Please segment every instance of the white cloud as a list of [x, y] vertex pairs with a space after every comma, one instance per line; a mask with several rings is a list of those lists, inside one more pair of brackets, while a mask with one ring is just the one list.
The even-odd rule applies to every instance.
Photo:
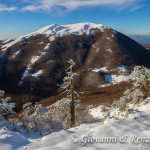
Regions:
[[119, 10], [125, 9], [129, 9], [133, 11], [140, 8], [142, 0], [23, 0], [25, 1], [30, 4], [28, 5], [23, 7], [22, 10], [25, 11], [35, 11], [39, 10], [46, 11], [50, 11], [57, 7], [64, 8], [69, 11], [72, 11], [81, 7], [100, 6], [106, 6], [110, 5], [109, 7], [117, 8]]
[[0, 12], [7, 11], [13, 11], [17, 9], [16, 7], [7, 7], [6, 5], [0, 4]]
[[29, 5], [27, 6], [22, 8], [23, 11], [35, 11], [39, 9], [40, 8], [33, 6], [35, 5]]
[[136, 5], [130, 9], [130, 12], [134, 11], [141, 8], [145, 6], [146, 5], [140, 4], [138, 5]]

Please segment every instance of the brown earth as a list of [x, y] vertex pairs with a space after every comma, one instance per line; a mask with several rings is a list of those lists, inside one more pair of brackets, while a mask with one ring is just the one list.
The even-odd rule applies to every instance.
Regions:
[[[123, 94], [125, 90], [131, 88], [132, 86], [132, 82], [124, 82], [126, 81], [116, 84], [112, 84], [108, 86], [104, 87], [93, 88], [87, 89], [82, 92], [79, 93], [79, 97], [77, 97], [75, 98], [81, 100], [81, 103], [85, 106], [94, 105], [92, 106], [97, 106], [101, 104], [105, 105], [106, 106], [110, 106], [114, 100], [118, 100]], [[67, 96], [64, 94], [61, 94], [54, 96], [44, 99], [43, 99], [38, 103], [41, 104], [44, 106], [48, 106], [57, 101], [61, 99]]]
[[[84, 108], [85, 107], [92, 105], [95, 107], [100, 105], [111, 106], [112, 102], [115, 100], [120, 100], [118, 99], [122, 96], [126, 89], [130, 89], [132, 86], [132, 81], [128, 82], [124, 82], [126, 81], [116, 84], [112, 85], [114, 84], [108, 85], [110, 86], [95, 88], [87, 89], [84, 91], [79, 93], [79, 97], [74, 98], [81, 101], [82, 104]], [[47, 98], [43, 99], [37, 104], [41, 104], [45, 107], [50, 105], [61, 99], [66, 97], [66, 94], [60, 94]], [[12, 117], [14, 118], [17, 118], [22, 111], [21, 111]]]

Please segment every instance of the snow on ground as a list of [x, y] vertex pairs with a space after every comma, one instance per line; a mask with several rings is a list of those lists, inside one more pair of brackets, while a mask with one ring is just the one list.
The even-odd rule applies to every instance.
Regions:
[[38, 43], [41, 45], [44, 44], [43, 40], [42, 42]]
[[105, 75], [105, 81], [108, 83], [104, 85], [99, 86], [102, 87], [108, 86], [112, 83], [113, 84], [119, 83], [123, 81], [128, 81], [130, 78], [130, 74], [126, 74], [127, 68], [126, 70], [126, 66], [122, 65], [117, 67], [117, 72], [118, 70], [119, 75], [112, 74], [108, 73], [115, 70], [116, 69], [112, 70], [108, 70], [107, 67], [97, 68], [95, 68], [91, 71], [96, 72], [101, 72], [105, 73], [104, 77]]
[[123, 81], [128, 81], [130, 78], [130, 74], [125, 73], [127, 72], [126, 66], [122, 65], [120, 66], [117, 67], [117, 72], [118, 70], [119, 75], [112, 74], [108, 73], [115, 70], [116, 69], [110, 70], [109, 71], [106, 67], [100, 68], [96, 68], [91, 71], [96, 72], [102, 72], [106, 73], [105, 76], [105, 81], [108, 83], [104, 85], [101, 85], [101, 87], [109, 86], [111, 83], [114, 84], [119, 83]]
[[107, 119], [103, 122], [100, 120], [104, 118], [100, 106], [96, 108], [91, 109], [90, 111], [93, 117], [99, 118], [99, 122], [91, 124], [83, 124], [77, 127], [66, 130], [62, 130], [36, 139], [35, 137], [32, 139], [26, 138], [19, 134], [19, 133], [7, 131], [1, 129], [0, 134], [0, 149], [11, 150], [25, 150], [23, 149], [30, 150], [62, 150], [66, 149], [73, 150], [100, 150], [98, 149], [107, 150], [131, 150], [129, 149], [138, 150], [149, 150], [150, 142], [150, 124], [149, 126], [150, 118], [150, 97], [140, 104], [136, 105], [134, 109], [131, 113], [128, 118], [113, 118]]
[[101, 67], [103, 68], [96, 68], [91, 71], [95, 72], [108, 72], [107, 68], [105, 67]]
[[[30, 38], [28, 37], [34, 36], [38, 34], [43, 34], [47, 36], [51, 36], [49, 38], [50, 41], [52, 41], [56, 38], [54, 37], [61, 36], [61, 37], [74, 33], [72, 34], [80, 35], [84, 33], [88, 35], [90, 35], [94, 32], [91, 31], [91, 29], [96, 28], [100, 29], [100, 31], [104, 32], [104, 29], [109, 28], [105, 26], [100, 24], [88, 23], [76, 23], [78, 24], [61, 25], [53, 24], [45, 27], [35, 32], [33, 32], [29, 34], [22, 36], [20, 36], [16, 38], [10, 40], [10, 39], [2, 43], [5, 45], [2, 46], [2, 50], [4, 53], [7, 49], [8, 48], [17, 43], [25, 39], [26, 38]], [[12, 40], [14, 41], [11, 41]], [[8, 44], [5, 44], [6, 43]]]
[[43, 50], [45, 51], [49, 49], [50, 45], [49, 42]]
[[30, 66], [39, 60], [39, 58], [45, 54], [47, 53], [44, 51], [48, 50], [50, 44], [49, 43], [42, 49], [44, 50], [40, 52], [40, 56], [33, 56], [30, 63], [31, 63]]
[[113, 30], [113, 36], [112, 34], [113, 39], [117, 40], [116, 39], [116, 34], [119, 33], [115, 30]]
[[80, 35], [84, 33], [88, 35], [91, 35], [92, 34], [91, 29], [96, 28], [100, 29], [102, 31], [107, 27], [100, 24], [86, 23], [78, 23], [76, 24], [63, 25], [59, 25], [53, 24], [55, 25], [48, 26], [38, 31], [39, 33], [40, 31], [43, 35], [43, 33], [47, 35], [51, 35], [49, 39], [51, 41], [52, 41], [56, 38], [55, 37], [59, 36], [63, 37], [72, 33], [78, 35]]
[[109, 48], [108, 51], [111, 52], [113, 51]]
[[24, 137], [24, 136], [17, 132], [13, 132], [5, 130], [2, 129], [0, 132], [0, 149], [3, 150], [14, 150], [20, 147], [22, 147], [23, 150], [23, 147], [22, 146], [26, 145], [30, 143], [31, 142]]
[[36, 71], [38, 72], [33, 73], [29, 73], [28, 69], [29, 71], [29, 68], [27, 68], [23, 74], [21, 80], [18, 85], [20, 86], [23, 82], [23, 79], [27, 77], [27, 76], [31, 76], [36, 78], [42, 74], [44, 72], [41, 70]]
[[111, 38], [109, 37], [107, 37], [107, 40], [111, 40]]
[[38, 70], [38, 71], [30, 75], [33, 77], [37, 77], [43, 73], [43, 71], [42, 70]]
[[106, 75], [105, 76], [105, 81], [107, 81], [109, 83], [114, 83], [112, 84], [123, 82], [121, 81], [125, 81], [129, 80], [129, 76], [125, 75], [120, 75], [116, 76], [118, 75], [112, 75], [108, 74]]
[[112, 84], [123, 82], [121, 81], [125, 81], [129, 80], [130, 77], [129, 74], [125, 74], [127, 70], [126, 67], [127, 66], [122, 65], [120, 66], [117, 67], [117, 68], [119, 75], [117, 75], [111, 74], [113, 75], [109, 74], [106, 74], [105, 77], [105, 81], [107, 81], [109, 83], [114, 83]]
[[42, 56], [46, 54], [46, 52], [40, 52], [40, 56]]
[[123, 73], [127, 71], [126, 66], [124, 65], [119, 66], [117, 68], [119, 73], [122, 73], [123, 71]]
[[97, 51], [95, 52], [99, 52], [99, 48], [98, 48], [94, 45], [91, 46]]
[[97, 120], [102, 119], [104, 118], [104, 114], [102, 112], [103, 106], [101, 105], [95, 108], [90, 109], [89, 111], [93, 118]]
[[12, 57], [15, 58], [20, 52], [20, 50], [19, 50], [15, 53], [14, 54]]
[[53, 62], [53, 60], [49, 60], [45, 63]]
[[41, 57], [39, 56], [33, 56], [31, 60], [31, 64], [33, 64]]
[[24, 72], [21, 78], [21, 80], [18, 85], [21, 85], [23, 82], [24, 78], [28, 76], [37, 77], [43, 73], [43, 71], [42, 70], [38, 70], [38, 71], [32, 74], [30, 73], [29, 72], [33, 64], [37, 62], [42, 56], [46, 54], [46, 50], [48, 50], [50, 44], [48, 43], [43, 49], [40, 53], [40, 55], [38, 56], [33, 56], [30, 62], [30, 63]]

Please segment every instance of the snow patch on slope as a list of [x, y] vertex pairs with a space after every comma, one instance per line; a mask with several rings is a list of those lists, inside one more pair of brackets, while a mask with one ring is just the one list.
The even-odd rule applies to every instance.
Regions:
[[119, 83], [123, 81], [126, 81], [130, 79], [129, 74], [125, 74], [127, 70], [126, 67], [127, 66], [122, 65], [120, 66], [119, 66], [116, 68], [119, 74], [119, 75], [112, 74], [112, 75], [108, 72], [114, 71], [112, 70], [108, 70], [107, 67], [97, 68], [96, 68], [91, 71], [96, 72], [101, 72], [105, 73], [104, 78], [105, 76], [105, 81], [108, 82], [107, 84], [103, 85], [100, 86], [106, 86], [111, 84], [112, 82], [114, 84]]
[[19, 50], [15, 53], [13, 53], [15, 54], [11, 57], [16, 58], [17, 55], [20, 54], [20, 50]]
[[97, 51], [95, 52], [99, 52], [99, 48], [98, 48], [94, 45], [91, 46]]
[[107, 82], [115, 84], [116, 83], [120, 83], [120, 82], [129, 80], [129, 76], [125, 75], [120, 75], [116, 76], [118, 75], [112, 75], [109, 74], [105, 75], [105, 81], [107, 81]]
[[49, 60], [45, 63], [53, 62], [53, 60]]
[[40, 52], [40, 56], [33, 56], [30, 62], [29, 67], [30, 68], [33, 64], [39, 60], [39, 58], [45, 54], [47, 53], [44, 51], [48, 50], [50, 44], [49, 43], [46, 45], [47, 46], [42, 49], [44, 50]]
[[39, 56], [33, 56], [31, 60], [31, 64], [33, 64], [41, 57]]
[[45, 51], [49, 49], [50, 45], [50, 44], [49, 42], [46, 46], [46, 48], [45, 46], [43, 50]]
[[24, 77], [25, 79], [27, 76], [31, 76], [36, 78], [42, 74], [44, 72], [42, 70], [38, 70], [38, 71], [32, 74], [33, 73], [29, 73], [29, 67], [28, 67], [23, 74], [21, 80], [18, 85], [21, 86], [19, 85], [23, 84]]
[[108, 51], [111, 52], [113, 51], [109, 48]]
[[107, 68], [105, 67], [101, 67], [103, 68], [96, 68], [91, 71], [96, 72], [106, 72], [104, 73], [108, 72]]
[[[127, 66], [123, 65], [121, 65], [116, 68], [118, 73], [120, 74], [118, 75], [107, 73], [108, 72], [110, 71], [105, 72], [108, 74], [105, 75], [105, 81], [109, 83], [109, 84], [112, 83], [114, 84], [119, 83], [123, 81], [128, 81], [130, 78], [130, 74], [125, 72], [127, 72]], [[114, 70], [109, 70], [111, 71], [115, 70], [113, 69]], [[108, 85], [107, 83], [106, 85]]]
[[117, 67], [119, 73], [124, 72], [128, 71], [127, 70], [125, 65], [122, 65]]
[[43, 41], [38, 44], [41, 45], [45, 43]]
[[30, 71], [32, 66], [41, 56], [33, 56], [30, 62], [30, 64], [29, 64], [24, 72], [18, 85], [21, 86], [19, 85], [23, 84], [24, 77], [25, 79], [27, 76], [31, 76], [36, 78], [42, 74], [44, 72], [42, 70], [38, 70], [38, 71], [32, 74], [28, 72]]
[[38, 71], [32, 74], [28, 72], [31, 70], [32, 65], [38, 61], [42, 56], [46, 54], [46, 50], [48, 50], [50, 44], [49, 43], [46, 45], [47, 46], [43, 48], [43, 51], [41, 51], [39, 56], [33, 56], [31, 60], [29, 65], [27, 67], [23, 74], [20, 83], [19, 81], [19, 86], [24, 82], [22, 82], [24, 79], [25, 78], [28, 76], [31, 76], [36, 78], [42, 74], [44, 72], [42, 70], [38, 70]]

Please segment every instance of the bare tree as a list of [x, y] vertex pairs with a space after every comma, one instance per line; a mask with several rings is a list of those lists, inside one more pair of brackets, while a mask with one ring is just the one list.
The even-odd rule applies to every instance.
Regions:
[[75, 92], [74, 87], [73, 80], [75, 73], [73, 73], [73, 67], [75, 66], [75, 62], [71, 59], [70, 58], [67, 62], [70, 64], [69, 68], [66, 70], [67, 76], [64, 77], [63, 82], [60, 86], [60, 90], [59, 91], [63, 93], [66, 93], [71, 100], [70, 105], [70, 109], [71, 125], [70, 124], [71, 127], [75, 126], [75, 109], [74, 98], [74, 94], [77, 94], [77, 92]]

